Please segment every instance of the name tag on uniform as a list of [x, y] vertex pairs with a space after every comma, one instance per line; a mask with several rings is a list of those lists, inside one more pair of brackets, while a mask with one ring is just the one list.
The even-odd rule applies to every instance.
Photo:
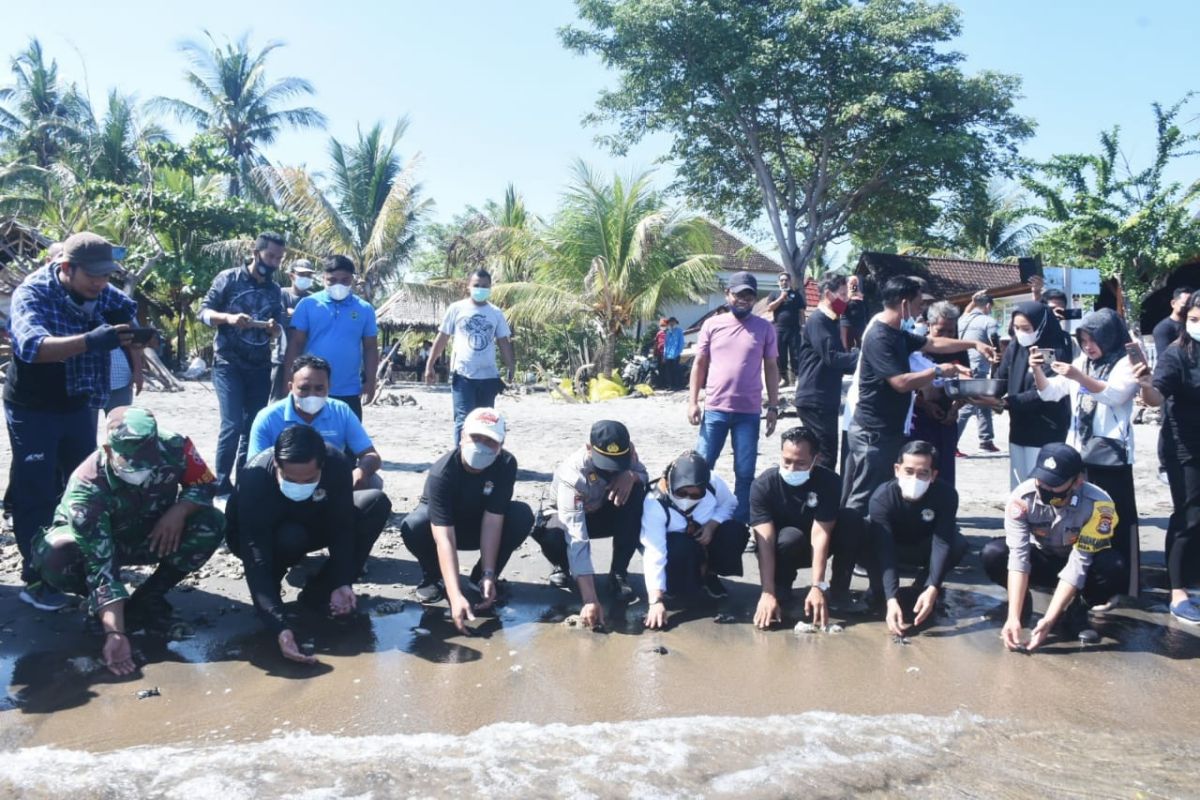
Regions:
[[483, 496], [489, 496], [492, 494], [494, 487], [494, 483], [491, 481], [486, 481], [483, 487]]
[[807, 507], [811, 508], [815, 508], [818, 504], [819, 500], [816, 492], [809, 492], [807, 496], [806, 503]]
[[935, 518], [935, 511], [931, 508], [924, 508], [921, 513], [921, 517], [924, 522], [932, 522]]
[[326, 498], [326, 494], [325, 490], [321, 488], [317, 488], [311, 497], [312, 501], [317, 502], [321, 502]]

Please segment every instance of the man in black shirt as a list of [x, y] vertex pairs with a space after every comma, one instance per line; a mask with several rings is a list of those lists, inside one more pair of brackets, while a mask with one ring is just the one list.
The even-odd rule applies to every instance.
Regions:
[[353, 491], [352, 466], [341, 452], [326, 444], [320, 433], [308, 425], [294, 425], [281, 431], [273, 449], [265, 450], [246, 464], [227, 509], [227, 538], [230, 549], [242, 559], [254, 606], [276, 637], [282, 654], [289, 659], [311, 664], [315, 659], [301, 653], [283, 610], [280, 588], [283, 575], [309, 552], [327, 548], [330, 554], [317, 574], [309, 578], [299, 598], [302, 605], [339, 616], [351, 613], [358, 604], [352, 585], [362, 571], [371, 550], [390, 514], [390, 503], [380, 490]]
[[1171, 313], [1154, 327], [1153, 334], [1157, 357], [1161, 357], [1171, 343], [1177, 341], [1185, 326], [1187, 309], [1192, 292], [1190, 287], [1182, 286], [1173, 291], [1171, 306]]
[[802, 330], [796, 363], [796, 382], [795, 407], [803, 425], [816, 434], [820, 442], [819, 464], [834, 470], [838, 458], [838, 421], [843, 376], [854, 372], [858, 359], [858, 350], [848, 352], [842, 345], [839, 320], [848, 303], [847, 276], [828, 273], [819, 282], [821, 299], [816, 313], [809, 316]]
[[821, 444], [816, 432], [796, 426], [782, 435], [780, 462], [761, 473], [752, 485], [750, 522], [756, 539], [762, 586], [762, 592], [754, 617], [755, 626], [765, 629], [782, 618], [782, 607], [788, 600], [800, 567], [811, 564], [812, 586], [804, 602], [804, 612], [817, 625], [824, 626], [828, 620], [827, 596], [832, 586], [825, 578], [827, 561], [831, 551], [834, 555], [834, 591], [845, 591], [849, 586], [858, 539], [854, 516], [839, 513], [840, 481], [834, 472], [818, 464]]
[[798, 289], [792, 287], [790, 275], [786, 272], [779, 275], [779, 291], [771, 294], [767, 307], [773, 314], [773, 323], [776, 329], [779, 353], [778, 362], [781, 385], [787, 385], [789, 364], [794, 377], [797, 371], [797, 351], [806, 305], [806, 299], [803, 285]]
[[905, 608], [899, 597], [898, 566], [902, 564], [920, 569], [912, 588], [921, 591], [911, 609], [916, 627], [922, 625], [932, 614], [945, 577], [965, 556], [969, 544], [957, 528], [958, 493], [953, 487], [937, 479], [937, 450], [927, 442], [913, 441], [904, 446], [894, 467], [895, 478], [879, 487], [870, 498], [869, 534], [863, 560], [868, 572], [873, 596], [886, 598], [886, 620], [890, 633], [901, 636], [910, 626], [903, 620]]
[[993, 348], [986, 343], [917, 335], [908, 331], [919, 311], [920, 286], [916, 280], [902, 276], [888, 279], [881, 292], [884, 308], [865, 334], [860, 361], [858, 403], [847, 435], [848, 451], [843, 479], [843, 505], [865, 519], [871, 494], [892, 475], [892, 468], [910, 426], [914, 391], [932, 384], [936, 379], [954, 376], [970, 377], [970, 370], [958, 364], [942, 364], [912, 372], [909, 356], [916, 351], [941, 354], [958, 353], [975, 348], [988, 359], [996, 357]]
[[473, 610], [489, 609], [497, 599], [497, 578], [510, 557], [530, 533], [535, 518], [528, 504], [512, 500], [518, 464], [512, 454], [502, 448], [506, 427], [504, 417], [490, 407], [471, 410], [464, 422], [461, 445], [438, 460], [430, 469], [418, 507], [405, 518], [401, 526], [402, 540], [418, 561], [424, 574], [415, 594], [418, 601], [429, 605], [447, 596], [454, 624], [462, 632], [467, 632], [466, 621], [475, 617], [459, 586], [458, 550], [480, 550], [480, 558], [469, 576], [482, 599]]

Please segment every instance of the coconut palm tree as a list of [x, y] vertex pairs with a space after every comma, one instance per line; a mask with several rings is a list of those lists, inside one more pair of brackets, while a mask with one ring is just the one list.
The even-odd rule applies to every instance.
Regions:
[[1028, 255], [1033, 242], [1045, 229], [1044, 225], [1029, 220], [1034, 214], [1021, 191], [994, 182], [988, 185], [976, 187], [958, 196], [951, 202], [943, 216], [945, 245], [946, 251], [980, 260], [1000, 261]]
[[666, 208], [651, 186], [648, 172], [626, 180], [615, 176], [609, 182], [598, 177], [583, 162], [578, 162], [561, 211], [546, 235], [547, 258], [535, 267], [532, 282], [501, 284], [496, 291], [498, 301], [507, 305], [515, 323], [586, 319], [597, 331], [603, 344], [596, 365], [603, 372], [613, 367], [617, 343], [638, 322], [654, 318], [663, 306], [680, 299], [699, 300], [715, 287], [719, 256], [711, 254], [711, 240], [701, 219]]
[[15, 78], [15, 85], [0, 89], [0, 101], [9, 107], [0, 111], [0, 135], [11, 141], [18, 156], [43, 169], [47, 169], [62, 156], [65, 148], [80, 141], [92, 117], [87, 101], [82, 97], [74, 85], [64, 85], [59, 77], [57, 63], [52, 59], [48, 65], [42, 47], [38, 39], [31, 39], [27, 48], [12, 59], [11, 68]]
[[138, 111], [135, 98], [112, 89], [109, 94], [104, 117], [93, 125], [96, 133], [89, 138], [88, 145], [91, 157], [90, 173], [92, 178], [117, 183], [130, 183], [139, 179], [143, 168], [138, 150], [143, 145], [170, 140], [167, 132], [158, 124], [144, 121]]
[[297, 77], [286, 77], [270, 82], [266, 76], [266, 61], [271, 52], [282, 46], [282, 42], [272, 41], [256, 53], [252, 51], [246, 33], [236, 41], [220, 45], [207, 33], [207, 43], [191, 40], [182, 43], [179, 48], [193, 66], [184, 76], [199, 100], [194, 104], [179, 99], [159, 97], [151, 101], [151, 107], [171, 114], [183, 122], [191, 122], [200, 129], [219, 135], [225, 143], [228, 153], [239, 165], [240, 172], [230, 178], [229, 192], [230, 196], [240, 196], [243, 183], [253, 167], [263, 163], [261, 148], [274, 142], [279, 133], [287, 128], [325, 128], [326, 117], [312, 107], [278, 108], [282, 104], [300, 96], [314, 94], [314, 88], [309, 82]]
[[400, 267], [412, 257], [416, 246], [416, 231], [432, 203], [421, 197], [421, 186], [415, 179], [421, 156], [417, 155], [404, 164], [397, 147], [407, 127], [407, 120], [401, 119], [387, 136], [380, 123], [364, 134], [360, 128], [356, 142], [345, 143], [330, 139], [331, 170], [326, 191], [307, 170], [293, 167], [264, 167], [256, 173], [260, 184], [278, 208], [294, 215], [299, 221], [301, 234], [295, 248], [315, 258], [335, 253], [347, 255], [357, 263], [363, 278], [363, 291], [368, 299], [378, 298], [398, 274]]

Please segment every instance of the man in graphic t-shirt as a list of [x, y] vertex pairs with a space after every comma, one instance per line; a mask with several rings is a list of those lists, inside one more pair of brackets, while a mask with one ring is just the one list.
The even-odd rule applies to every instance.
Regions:
[[451, 384], [455, 423], [453, 442], [458, 447], [464, 419], [473, 409], [493, 406], [495, 398], [503, 387], [496, 365], [496, 349], [498, 345], [507, 370], [507, 380], [512, 381], [515, 368], [515, 361], [510, 329], [502, 311], [487, 300], [491, 294], [491, 276], [486, 270], [478, 269], [472, 275], [468, 284], [470, 296], [453, 304], [448, 308], [426, 364], [424, 378], [431, 385], [436, 379], [434, 367], [452, 336], [454, 340], [451, 370]]

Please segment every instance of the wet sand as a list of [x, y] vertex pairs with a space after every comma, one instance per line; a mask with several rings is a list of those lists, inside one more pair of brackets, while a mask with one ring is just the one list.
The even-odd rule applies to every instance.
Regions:
[[[0, 786], [37, 796], [93, 786], [54, 783], [46, 765], [64, 766], [92, 752], [77, 780], [129, 763], [133, 746], [163, 746], [162, 756], [193, 755], [198, 775], [223, 770], [220, 754], [231, 744], [279, 764], [315, 763], [345, 737], [388, 736], [387, 754], [410, 753], [383, 769], [391, 781], [423, 772], [419, 754], [506, 740], [515, 753], [553, 730], [563, 752], [527, 757], [534, 776], [514, 775], [507, 794], [527, 792], [538, 771], [582, 763], [571, 742], [619, 740], [623, 751], [670, 738], [696, 759], [713, 758], [706, 782], [674, 784], [686, 794], [789, 794], [804, 786], [818, 793], [950, 791], [955, 786], [974, 786], [968, 794], [1027, 794], [1030, 780], [1049, 795], [1177, 796], [1194, 792], [1196, 697], [1200, 636], [1163, 615], [1164, 591], [1150, 591], [1139, 604], [1095, 618], [1103, 642], [1095, 646], [1055, 641], [1032, 657], [1005, 652], [999, 640], [1002, 591], [988, 582], [978, 565], [978, 549], [1000, 530], [1007, 485], [1007, 456], [975, 456], [959, 462], [960, 520], [973, 550], [948, 584], [946, 615], [906, 644], [895, 643], [880, 620], [838, 617], [843, 633], [795, 635], [796, 606], [781, 629], [761, 633], [750, 624], [758, 594], [754, 556], [745, 556], [746, 577], [728, 582], [731, 597], [675, 611], [665, 632], [643, 630], [644, 603], [608, 607], [612, 630], [601, 635], [562, 624], [579, 607], [574, 596], [545, 585], [548, 566], [530, 540], [506, 569], [511, 599], [493, 615], [476, 620], [472, 638], [459, 635], [444, 618], [444, 606], [425, 609], [408, 599], [419, 573], [394, 527], [419, 496], [426, 468], [448, 448], [451, 426], [449, 392], [407, 386], [418, 405], [368, 408], [366, 424], [385, 460], [384, 479], [397, 513], [370, 560], [358, 617], [347, 623], [313, 620], [301, 636], [313, 640], [322, 664], [311, 668], [285, 662], [257, 625], [236, 558], [220, 553], [173, 603], [196, 634], [182, 641], [134, 640], [148, 663], [129, 680], [118, 681], [94, 664], [99, 641], [84, 634], [79, 612], [38, 613], [19, 603], [15, 547], [8, 538], [0, 554], [0, 669], [9, 692], [0, 728], [7, 766], [0, 766]], [[518, 497], [536, 506], [556, 463], [585, 439], [592, 420], [606, 416], [624, 421], [652, 473], [694, 442], [696, 431], [685, 422], [683, 396], [678, 394], [589, 406], [556, 403], [539, 394], [500, 400], [510, 419], [509, 447], [521, 465]], [[866, 769], [850, 783], [830, 783], [827, 771], [795, 776], [779, 763], [748, 784], [720, 782], [751, 767], [762, 771], [770, 744], [853, 730], [862, 738], [851, 754], [870, 755], [869, 741], [889, 744], [882, 784]], [[1144, 573], [1152, 586], [1162, 583], [1162, 541], [1170, 494], [1154, 475], [1156, 427], [1136, 427]], [[139, 402], [156, 411], [164, 427], [191, 434], [206, 457], [215, 454], [216, 398], [204, 384], [190, 384], [185, 394], [146, 393]], [[624, 785], [598, 767], [576, 789], [587, 795], [664, 789], [643, 775]], [[395, 784], [379, 793], [440, 794], [458, 784]], [[760, 469], [775, 456], [777, 438], [762, 441]], [[128, 791], [155, 793], [153, 773]], [[843, 764], [816, 740], [823, 764]], [[607, 542], [598, 542], [597, 567], [608, 564]], [[257, 772], [252, 793], [274, 794]], [[271, 749], [290, 741], [293, 761]], [[795, 598], [802, 603], [808, 573], [802, 572]], [[641, 592], [640, 557], [634, 556], [635, 587]], [[997, 442], [1006, 441], [1006, 420], [998, 418]], [[138, 700], [137, 692], [153, 688], [161, 695]], [[732, 476], [728, 452], [717, 469]], [[352, 780], [334, 794], [359, 792]], [[973, 425], [962, 442], [973, 453]], [[416, 735], [439, 734], [437, 747]], [[313, 738], [280, 738], [303, 730]], [[761, 736], [749, 754], [740, 747]], [[303, 567], [288, 579], [302, 583]], [[515, 729], [495, 723], [532, 723]]]

